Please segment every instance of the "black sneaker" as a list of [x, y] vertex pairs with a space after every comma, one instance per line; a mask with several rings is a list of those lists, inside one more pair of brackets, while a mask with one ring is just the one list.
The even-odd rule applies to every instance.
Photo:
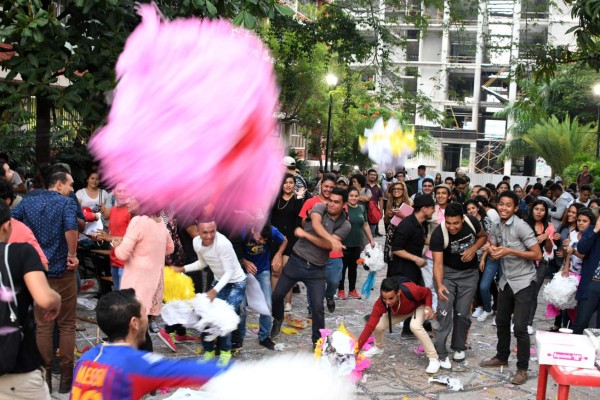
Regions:
[[402, 338], [415, 338], [415, 336], [413, 332], [409, 330], [402, 330], [401, 335]]
[[301, 290], [298, 284], [295, 284], [293, 287], [292, 292], [296, 294], [301, 293]]
[[423, 322], [423, 328], [428, 332], [432, 332], [432, 328], [431, 323], [429, 320], [427, 320]]
[[265, 347], [270, 350], [275, 350], [275, 343], [270, 339], [272, 338], [268, 337], [267, 338], [261, 341], [259, 341], [259, 344], [264, 347]]
[[283, 320], [276, 319], [274, 318], [273, 320], [271, 333], [270, 336], [271, 338], [275, 338], [279, 335], [281, 331], [281, 327], [283, 322]]
[[328, 312], [333, 313], [335, 310], [335, 301], [332, 299], [334, 298], [327, 298], [326, 300]]

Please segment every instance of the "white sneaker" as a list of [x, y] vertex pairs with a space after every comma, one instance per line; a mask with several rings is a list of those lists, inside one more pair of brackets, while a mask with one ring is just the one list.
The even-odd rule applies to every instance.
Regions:
[[290, 303], [285, 303], [284, 310], [284, 312], [291, 312], [292, 310], [292, 304]]
[[[477, 317], [477, 321], [482, 322], [484, 322], [487, 318], [487, 317], [491, 315], [493, 313], [484, 311]], [[495, 320], [494, 318], [494, 324], [492, 325], [495, 325]]]
[[483, 307], [478, 307], [473, 311], [472, 316], [473, 318], [477, 318], [485, 311], [481, 308]]
[[426, 373], [429, 374], [434, 374], [438, 372], [441, 366], [440, 361], [439, 359], [432, 358], [430, 359], [429, 360], [429, 364], [426, 370]]
[[493, 326], [497, 326], [496, 322], [496, 318], [495, 317], [491, 325]]
[[455, 351], [453, 356], [453, 360], [457, 362], [463, 362], [466, 356], [464, 351]]
[[368, 350], [364, 351], [363, 354], [364, 355], [367, 357], [372, 357], [383, 353], [384, 351], [384, 350], [377, 347], [378, 346], [374, 346]]
[[451, 370], [452, 368], [451, 363], [448, 356], [443, 360], [439, 359], [440, 365], [440, 366], [442, 369]]
[[527, 331], [529, 335], [533, 335], [534, 331], [532, 326], [530, 325], [527, 326]]

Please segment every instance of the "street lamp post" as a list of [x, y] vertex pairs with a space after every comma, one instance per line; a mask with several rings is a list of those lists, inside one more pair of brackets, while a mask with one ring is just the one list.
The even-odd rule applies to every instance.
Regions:
[[594, 95], [598, 98], [597, 109], [597, 113], [598, 117], [597, 122], [597, 137], [596, 154], [596, 158], [599, 159], [600, 157], [600, 83], [598, 83], [593, 87]]
[[337, 77], [331, 73], [326, 76], [326, 81], [329, 87], [329, 108], [328, 113], [327, 134], [326, 139], [325, 162], [325, 169], [324, 167], [325, 172], [329, 172], [329, 150], [330, 144], [332, 112], [333, 97], [331, 91], [337, 84]]

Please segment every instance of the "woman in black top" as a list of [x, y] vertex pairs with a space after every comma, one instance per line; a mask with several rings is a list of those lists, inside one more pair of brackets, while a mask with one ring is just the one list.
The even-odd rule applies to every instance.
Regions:
[[[300, 226], [301, 219], [299, 216], [300, 211], [304, 203], [304, 193], [295, 193], [294, 188], [295, 183], [293, 174], [286, 173], [284, 177], [282, 186], [280, 192], [271, 210], [270, 218], [272, 226], [276, 227], [287, 239], [288, 241], [283, 257], [284, 267], [298, 238], [294, 234], [295, 229]], [[272, 271], [271, 278], [271, 286], [273, 289], [276, 285], [281, 271]], [[286, 296], [285, 303], [287, 312], [291, 310], [291, 292]], [[275, 255], [275, 250], [270, 253]]]
[[528, 331], [533, 332], [532, 324], [537, 307], [537, 300], [539, 292], [544, 282], [548, 267], [548, 255], [553, 253], [553, 244], [554, 230], [553, 225], [548, 222], [548, 205], [542, 200], [535, 200], [530, 206], [527, 218], [527, 222], [534, 232], [540, 246], [542, 254], [546, 256], [536, 263], [536, 291], [531, 303], [530, 312], [528, 323]]

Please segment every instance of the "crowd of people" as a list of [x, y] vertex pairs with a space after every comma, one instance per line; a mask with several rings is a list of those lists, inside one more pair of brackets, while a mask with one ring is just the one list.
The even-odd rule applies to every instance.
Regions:
[[[454, 176], [428, 175], [423, 165], [413, 180], [402, 170], [355, 172], [348, 176], [320, 171], [312, 182], [298, 172], [294, 158], [284, 157], [282, 164], [286, 171], [269, 216], [243, 213], [235, 214], [247, 222], [242, 232], [230, 232], [217, 224], [209, 204], [196, 219], [181, 218], [168, 209], [144, 211], [122, 183], [104, 191], [97, 171], [90, 172], [85, 187], [75, 193], [70, 168], [63, 164], [49, 166], [40, 174], [44, 178], [29, 188], [2, 158], [0, 189], [5, 202], [0, 202], [0, 238], [5, 258], [1, 275], [2, 289], [11, 287], [6, 277], [11, 272], [19, 325], [38, 325], [23, 332], [23, 342], [36, 344], [20, 356], [18, 364], [0, 378], [0, 394], [10, 386], [13, 398], [47, 398], [52, 391], [52, 360], [58, 356], [60, 371], [59, 393], [97, 391], [112, 399], [120, 389], [76, 371], [102, 370], [129, 392], [139, 394], [133, 379], [123, 378], [128, 365], [143, 372], [152, 361], [135, 352], [129, 353], [130, 364], [115, 357], [118, 347], [101, 346], [75, 364], [76, 304], [79, 281], [79, 250], [93, 248], [109, 250], [113, 291], [98, 306], [98, 323], [111, 343], [152, 352], [152, 331], [175, 353], [179, 343], [202, 343], [201, 361], [215, 366], [194, 372], [188, 369], [184, 379], [165, 379], [152, 375], [154, 384], [143, 384], [146, 393], [165, 383], [172, 385], [203, 381], [228, 366], [233, 356], [243, 348], [246, 330], [246, 290], [248, 274], [255, 277], [273, 314], [259, 317], [258, 343], [265, 348], [274, 351], [287, 312], [291, 312], [299, 281], [305, 285], [314, 348], [325, 326], [325, 309], [334, 314], [337, 301], [361, 300], [357, 287], [357, 265], [364, 247], [376, 247], [375, 238], [384, 236], [383, 255], [387, 270], [372, 311], [359, 338], [359, 351], [373, 333], [376, 345], [368, 351], [372, 357], [383, 352], [385, 331], [403, 321], [402, 335], [415, 335], [429, 360], [426, 372], [432, 374], [465, 360], [472, 318], [497, 325], [497, 355], [479, 362], [482, 367], [508, 366], [512, 332], [517, 342], [517, 371], [511, 382], [518, 385], [526, 382], [534, 317], [543, 281], [555, 273], [580, 275], [576, 309], [560, 310], [550, 331], [570, 323], [575, 333], [582, 333], [600, 307], [600, 247], [596, 242], [600, 233], [600, 200], [593, 196], [593, 180], [586, 167], [572, 186], [552, 181], [512, 186], [508, 176], [497, 184], [471, 185], [469, 176], [460, 170]], [[181, 325], [158, 325], [164, 289], [163, 266], [191, 275], [197, 292], [226, 301], [241, 317], [238, 330], [213, 340], [192, 335]], [[0, 303], [0, 318], [6, 317], [12, 309], [11, 301]], [[167, 363], [163, 365], [167, 375], [184, 369]]]

